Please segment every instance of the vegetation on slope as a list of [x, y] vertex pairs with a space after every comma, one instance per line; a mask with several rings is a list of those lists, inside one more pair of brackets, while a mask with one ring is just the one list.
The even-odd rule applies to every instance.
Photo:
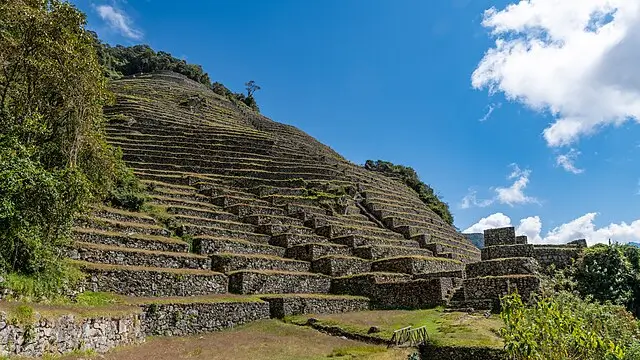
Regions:
[[136, 184], [116, 152], [105, 142], [102, 108], [111, 98], [89, 34], [85, 29], [85, 16], [68, 3], [56, 0], [39, 1], [31, 0], [14, 0], [0, 4], [0, 125], [0, 242], [0, 272], [11, 274], [7, 283], [33, 295], [55, 292], [74, 279], [78, 273], [70, 270], [63, 258], [63, 247], [68, 243], [74, 215], [83, 210], [88, 202], [105, 199], [113, 195], [131, 193], [125, 188]]
[[379, 172], [387, 176], [398, 179], [417, 192], [419, 197], [425, 204], [445, 221], [452, 226], [454, 220], [447, 203], [441, 200], [431, 187], [420, 180], [419, 176], [413, 168], [402, 165], [397, 165], [387, 161], [379, 160], [375, 161], [371, 160], [367, 160], [364, 166], [365, 169], [372, 171]]
[[149, 45], [142, 44], [128, 47], [118, 45], [113, 47], [100, 41], [96, 33], [90, 33], [93, 37], [99, 61], [103, 67], [106, 76], [110, 78], [117, 78], [142, 73], [148, 73], [160, 71], [172, 71], [183, 75], [210, 88], [219, 95], [225, 96], [235, 102], [241, 102], [254, 110], [259, 111], [258, 105], [253, 95], [260, 88], [254, 81], [250, 81], [245, 84], [247, 93], [234, 93], [219, 82], [212, 82], [209, 76], [200, 65], [190, 64], [184, 60], [173, 57], [170, 53], [162, 51], [155, 52]]
[[640, 360], [640, 326], [637, 319], [640, 287], [640, 273], [639, 269], [640, 249], [626, 245], [605, 245], [601, 244], [585, 250], [583, 254], [572, 266], [554, 273], [552, 277], [544, 277], [542, 293], [527, 303], [516, 294], [503, 298], [501, 315], [505, 324], [500, 335], [504, 337], [507, 353], [515, 359], [612, 359]]

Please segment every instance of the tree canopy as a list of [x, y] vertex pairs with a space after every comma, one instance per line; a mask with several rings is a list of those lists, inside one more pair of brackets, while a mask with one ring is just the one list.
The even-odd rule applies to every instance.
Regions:
[[0, 233], [0, 272], [45, 277], [52, 283], [70, 273], [63, 263], [62, 246], [68, 242], [74, 215], [81, 211], [89, 201], [104, 199], [116, 188], [120, 178], [127, 170], [115, 151], [105, 141], [103, 108], [112, 98], [106, 87], [106, 81], [97, 57], [92, 36], [85, 28], [85, 16], [69, 3], [57, 0], [14, 0], [0, 3]]
[[446, 202], [442, 201], [430, 186], [421, 181], [417, 173], [413, 168], [402, 165], [397, 165], [387, 161], [379, 160], [375, 161], [371, 160], [367, 160], [364, 166], [365, 169], [372, 171], [379, 172], [387, 176], [395, 178], [401, 181], [411, 188], [416, 191], [420, 199], [433, 211], [449, 224], [453, 226], [453, 217]]

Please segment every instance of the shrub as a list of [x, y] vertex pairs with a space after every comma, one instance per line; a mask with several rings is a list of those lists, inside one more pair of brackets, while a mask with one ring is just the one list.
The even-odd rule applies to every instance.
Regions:
[[535, 360], [608, 359], [624, 359], [635, 351], [640, 334], [636, 319], [622, 307], [614, 305], [605, 305], [581, 299], [577, 296], [567, 292], [559, 292], [549, 296], [537, 298], [531, 308], [525, 305], [518, 294], [508, 295], [502, 299], [502, 311], [500, 315], [506, 325], [499, 331], [505, 342], [505, 349], [511, 358], [519, 360]]

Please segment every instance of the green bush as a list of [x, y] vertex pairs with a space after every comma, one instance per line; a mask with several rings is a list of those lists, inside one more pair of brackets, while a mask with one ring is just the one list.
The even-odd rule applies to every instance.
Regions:
[[609, 245], [599, 244], [585, 250], [573, 269], [571, 274], [575, 281], [577, 291], [584, 296], [590, 296], [601, 302], [609, 301], [615, 304], [626, 306], [628, 310], [640, 317], [640, 248], [626, 245]]
[[524, 304], [518, 294], [508, 295], [502, 299], [502, 311], [500, 315], [506, 325], [499, 331], [505, 342], [505, 349], [510, 357], [517, 360], [570, 360], [633, 359], [632, 354], [637, 351], [637, 342], [640, 338], [640, 331], [637, 320], [621, 306], [601, 304], [582, 299], [575, 295], [567, 292], [558, 292], [549, 296], [537, 298], [531, 308]]

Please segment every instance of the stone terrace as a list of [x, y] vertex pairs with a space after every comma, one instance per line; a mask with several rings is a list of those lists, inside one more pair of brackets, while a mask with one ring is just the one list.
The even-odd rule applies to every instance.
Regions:
[[89, 290], [113, 292], [140, 298], [145, 302], [180, 298], [180, 304], [188, 303], [190, 297], [217, 298], [231, 293], [232, 300], [242, 304], [242, 296], [260, 297], [270, 305], [270, 315], [279, 316], [312, 311], [349, 311], [367, 308], [426, 307], [444, 304], [456, 283], [448, 273], [463, 271], [464, 264], [480, 260], [480, 251], [423, 204], [415, 192], [398, 182], [349, 163], [331, 149], [293, 127], [271, 121], [176, 74], [163, 73], [122, 79], [112, 82], [118, 103], [105, 111], [110, 121], [107, 128], [108, 142], [122, 149], [124, 158], [147, 187], [150, 198], [148, 213], [135, 213], [102, 206], [95, 208], [91, 216], [78, 219], [74, 231], [76, 241], [68, 253], [89, 275], [84, 286]]
[[527, 236], [515, 236], [515, 227], [507, 227], [484, 230], [485, 247], [481, 252], [482, 261], [466, 264], [464, 272], [454, 275], [459, 277], [457, 281], [461, 286], [454, 291], [449, 305], [454, 308], [492, 309], [498, 309], [500, 297], [516, 291], [520, 294], [525, 301], [529, 299], [530, 295], [538, 291], [540, 286], [540, 273], [545, 271], [549, 265], [553, 265], [559, 269], [565, 267], [577, 258], [586, 245], [586, 240], [577, 240], [564, 245], [546, 245], [528, 244]]

